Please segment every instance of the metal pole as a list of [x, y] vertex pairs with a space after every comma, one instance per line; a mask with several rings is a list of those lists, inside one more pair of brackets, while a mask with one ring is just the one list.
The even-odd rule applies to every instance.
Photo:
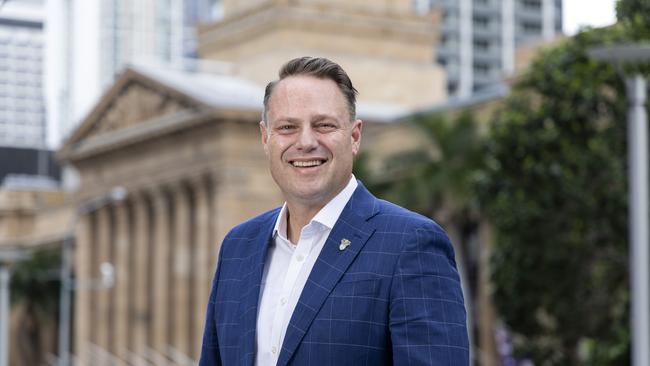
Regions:
[[70, 366], [70, 329], [71, 307], [72, 283], [71, 272], [72, 274], [72, 259], [73, 237], [69, 236], [64, 239], [62, 249], [62, 263], [60, 277], [61, 284], [60, 291], [59, 333], [58, 353], [59, 357], [58, 362], [59, 366]]
[[0, 263], [0, 366], [8, 366], [9, 362], [9, 308], [10, 304], [9, 300], [10, 294], [10, 290], [9, 286], [10, 282], [10, 275], [8, 266]]
[[649, 299], [648, 238], [648, 226], [649, 222], [648, 207], [648, 189], [647, 116], [645, 108], [646, 92], [646, 81], [642, 75], [636, 74], [626, 79], [628, 107], [628, 142], [629, 174], [629, 233], [631, 244], [630, 248], [631, 278], [631, 297], [632, 359], [633, 366], [645, 366], [650, 365], [650, 336], [649, 321], [650, 303]]

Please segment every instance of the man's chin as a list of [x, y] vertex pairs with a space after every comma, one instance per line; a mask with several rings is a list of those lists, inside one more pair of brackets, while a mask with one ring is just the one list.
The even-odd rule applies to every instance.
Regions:
[[286, 196], [287, 200], [294, 200], [302, 204], [310, 205], [318, 205], [322, 203], [328, 198], [328, 192], [325, 187], [319, 186], [306, 187], [302, 186], [303, 187], [298, 187], [287, 195]]

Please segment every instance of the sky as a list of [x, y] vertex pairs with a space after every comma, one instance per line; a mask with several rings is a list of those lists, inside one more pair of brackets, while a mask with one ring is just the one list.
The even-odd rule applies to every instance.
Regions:
[[616, 0], [563, 0], [564, 17], [563, 22], [563, 29], [566, 35], [573, 35], [579, 30], [580, 26], [589, 25], [595, 27], [600, 27], [612, 24], [616, 21], [615, 8]]

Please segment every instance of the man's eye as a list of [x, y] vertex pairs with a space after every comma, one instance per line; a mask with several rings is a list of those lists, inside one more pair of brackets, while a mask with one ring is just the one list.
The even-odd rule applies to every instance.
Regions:
[[325, 123], [317, 125], [317, 128], [323, 130], [329, 130], [334, 129], [337, 127], [333, 124], [329, 123]]
[[294, 126], [290, 125], [283, 125], [278, 127], [279, 130], [290, 130], [294, 128]]

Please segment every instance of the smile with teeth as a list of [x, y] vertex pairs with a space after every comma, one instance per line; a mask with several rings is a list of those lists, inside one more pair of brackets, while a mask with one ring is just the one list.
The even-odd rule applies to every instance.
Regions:
[[311, 160], [307, 161], [292, 161], [291, 164], [296, 167], [310, 167], [322, 165], [325, 161], [326, 160]]

